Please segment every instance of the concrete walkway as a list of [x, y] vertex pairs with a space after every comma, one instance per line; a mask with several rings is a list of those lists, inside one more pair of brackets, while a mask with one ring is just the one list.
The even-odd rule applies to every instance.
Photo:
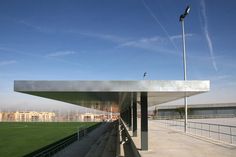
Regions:
[[88, 152], [90, 150], [92, 145], [102, 136], [108, 131], [109, 127], [109, 123], [105, 123], [103, 124], [94, 130], [86, 136], [81, 140], [73, 143], [61, 151], [60, 151], [53, 156], [55, 157], [84, 157]]
[[[236, 155], [236, 146], [232, 146], [207, 140], [206, 139], [193, 136], [187, 135], [182, 132], [171, 130], [167, 128], [163, 125], [157, 121], [148, 120], [150, 121], [148, 122], [149, 128], [149, 151], [139, 151], [142, 157], [190, 157], [188, 156], [195, 157], [235, 157]], [[137, 148], [140, 149], [140, 123], [138, 118], [138, 137], [132, 137]], [[129, 135], [132, 135], [131, 131]]]

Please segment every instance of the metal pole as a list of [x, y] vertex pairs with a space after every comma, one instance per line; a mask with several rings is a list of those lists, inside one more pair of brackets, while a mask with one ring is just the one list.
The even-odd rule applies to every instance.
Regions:
[[[184, 81], [188, 80], [187, 79], [187, 67], [186, 56], [185, 41], [185, 35], [184, 24], [184, 20], [185, 19], [181, 20], [182, 29], [182, 33], [183, 47], [183, 62], [184, 68], [183, 66], [184, 70]], [[188, 117], [187, 108], [187, 104], [188, 106], [187, 102], [187, 98], [185, 94], [184, 100], [185, 112], [185, 134], [187, 131], [187, 123], [188, 125], [187, 120], [187, 115]]]
[[233, 138], [232, 131], [232, 127], [230, 127], [230, 134], [231, 144], [233, 144]]
[[221, 139], [220, 136], [220, 127], [218, 123], [218, 139], [220, 140]]
[[212, 131], [210, 129], [210, 127], [211, 129], [210, 124], [208, 124], [209, 126], [209, 137], [211, 137], [211, 135], [210, 131]]

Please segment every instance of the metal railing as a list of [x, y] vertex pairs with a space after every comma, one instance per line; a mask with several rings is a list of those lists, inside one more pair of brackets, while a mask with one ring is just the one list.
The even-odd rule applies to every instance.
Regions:
[[[236, 145], [236, 126], [225, 125], [208, 123], [200, 122], [195, 122], [189, 121], [188, 124], [188, 133], [200, 136], [205, 137], [223, 142]], [[166, 126], [167, 127], [171, 127], [172, 129], [176, 129], [182, 131], [184, 131], [184, 121], [180, 120], [157, 120]]]
[[119, 155], [120, 157], [120, 155], [123, 156], [123, 155], [126, 156], [125, 151], [125, 149], [131, 150], [129, 151], [133, 153], [129, 154], [127, 154], [127, 156], [140, 157], [141, 157], [141, 156], [138, 151], [127, 129], [127, 127], [124, 121], [120, 118], [119, 121], [120, 139], [121, 141], [120, 142], [121, 146], [125, 144], [128, 144], [125, 146], [127, 147], [122, 149], [124, 149], [123, 151], [121, 150], [122, 153], [124, 150], [124, 155], [123, 153]]
[[[188, 119], [198, 119], [213, 118], [232, 118], [236, 117], [236, 114], [206, 114], [202, 115], [188, 115]], [[153, 116], [153, 119], [160, 120], [164, 120], [179, 119], [183, 119], [184, 115], [180, 116], [181, 115], [156, 115], [158, 116]]]
[[24, 157], [50, 157], [52, 156], [69, 145], [78, 140], [81, 140], [86, 134], [90, 132], [99, 126], [102, 123], [98, 123], [94, 125], [87, 128], [83, 128], [78, 131], [78, 132], [64, 138], [58, 141], [44, 147], [32, 152], [28, 154], [23, 156]]

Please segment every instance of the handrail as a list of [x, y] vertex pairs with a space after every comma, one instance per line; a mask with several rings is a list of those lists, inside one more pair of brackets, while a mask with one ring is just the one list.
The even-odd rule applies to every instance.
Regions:
[[[188, 119], [198, 119], [213, 118], [232, 118], [236, 117], [236, 114], [215, 114], [217, 115], [213, 114], [208, 114], [206, 115], [188, 115]], [[184, 118], [180, 115], [156, 115], [158, 116], [154, 116], [153, 118], [159, 120], [175, 119], [182, 119]]]
[[[200, 122], [195, 122], [189, 121], [188, 124], [188, 133], [195, 134], [199, 136], [207, 137], [212, 139], [221, 141], [225, 142], [236, 145], [236, 126], [225, 125], [223, 124], [219, 124]], [[176, 120], [175, 120], [158, 120], [158, 121], [167, 125], [171, 127], [173, 126], [176, 130], [177, 128], [175, 127], [178, 127], [178, 131], [181, 127], [181, 129], [185, 126], [183, 125], [184, 121]], [[200, 132], [201, 134], [199, 135], [197, 130], [198, 130], [202, 131]], [[203, 133], [207, 133], [208, 134], [204, 136]], [[212, 135], [215, 134], [215, 136]], [[194, 126], [192, 125], [195, 124]], [[196, 126], [198, 125], [199, 127]], [[222, 137], [223, 136], [225, 137]]]
[[[210, 130], [205, 129], [201, 128], [203, 129], [200, 128], [188, 126], [188, 128], [199, 130], [204, 131], [208, 131]], [[236, 138], [236, 135], [230, 134], [224, 132], [220, 132], [220, 134], [228, 135], [231, 136], [235, 136]], [[204, 123], [192, 122], [188, 122], [189, 124], [193, 123], [200, 124], [204, 124], [208, 125], [208, 123]], [[212, 124], [214, 125], [212, 126], [218, 126], [231, 127], [231, 126], [223, 125]], [[173, 124], [169, 124], [172, 126], [178, 126], [183, 127], [183, 125]], [[215, 133], [219, 133], [219, 132], [212, 130], [211, 129], [210, 132]], [[236, 128], [236, 127], [232, 126], [232, 127], [232, 128]], [[183, 121], [179, 121], [177, 122], [181, 122]], [[210, 123], [209, 125], [211, 125]]]
[[[123, 142], [130, 142], [130, 144], [133, 154], [132, 156], [137, 157], [141, 157], [141, 156], [138, 151], [130, 135], [129, 134], [128, 130], [127, 129], [124, 121], [123, 121], [120, 117], [119, 122], [121, 126], [121, 132], [122, 130], [121, 134], [121, 137], [122, 135], [126, 137], [127, 138], [123, 139], [122, 138]], [[124, 134], [122, 134], [123, 133], [124, 131]]]
[[189, 121], [188, 123], [193, 123], [200, 124], [204, 124], [216, 126], [222, 126], [227, 127], [236, 128], [236, 126], [233, 126], [221, 124], [208, 123], [202, 122], [194, 122], [190, 121], [192, 122]]

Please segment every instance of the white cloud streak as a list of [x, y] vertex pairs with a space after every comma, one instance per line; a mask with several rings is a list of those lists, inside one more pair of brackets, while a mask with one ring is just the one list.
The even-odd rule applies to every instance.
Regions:
[[[81, 35], [83, 35], [89, 37], [99, 38], [99, 39], [111, 41], [115, 43], [118, 43], [126, 41], [126, 39], [122, 38], [121, 37], [109, 34], [105, 34], [90, 32], [75, 32], [78, 33]], [[72, 31], [70, 32], [74, 32], [76, 31]]]
[[[62, 56], [71, 55], [77, 53], [74, 51], [60, 51], [52, 53], [50, 53], [46, 55], [39, 55], [35, 53], [26, 53], [22, 51], [17, 50], [10, 48], [4, 47], [0, 47], [0, 53], [5, 52], [17, 54], [31, 57], [36, 57], [38, 59], [51, 59], [55, 61], [60, 62], [67, 64], [69, 64], [77, 66], [82, 66], [76, 62], [72, 62], [64, 60], [63, 59], [63, 58], [59, 56]], [[6, 66], [6, 63], [2, 63], [3, 65], [5, 64]], [[1, 67], [1, 63], [0, 65]]]
[[14, 64], [18, 62], [15, 60], [7, 60], [5, 61], [0, 61], [0, 66], [4, 66]]
[[54, 31], [47, 28], [41, 26], [35, 25], [29, 22], [24, 20], [19, 20], [21, 21], [16, 21], [19, 22], [21, 24], [31, 28], [40, 32], [47, 33], [54, 32], [55, 30]]
[[14, 49], [13, 48], [3, 47], [0, 46], [0, 53], [7, 53], [5, 52], [10, 53], [12, 53], [26, 56], [35, 57], [40, 57], [42, 56], [32, 53], [28, 53]]
[[46, 55], [46, 57], [59, 57], [71, 55], [77, 53], [74, 51], [60, 51], [52, 53]]
[[153, 17], [153, 18], [155, 21], [161, 28], [164, 32], [170, 42], [176, 50], [177, 51], [179, 51], [176, 45], [172, 39], [171, 38], [171, 37], [166, 29], [155, 15], [151, 9], [147, 4], [145, 1], [146, 0], [141, 0], [146, 10], [147, 10], [151, 17]]
[[155, 37], [143, 38], [136, 40], [126, 42], [120, 45], [120, 47], [124, 47], [128, 46], [133, 47], [141, 47], [145, 45], [149, 45], [150, 46], [155, 43], [156, 44], [164, 43], [162, 42], [165, 40], [162, 40], [164, 39], [158, 36], [153, 36]]
[[165, 38], [161, 38], [161, 37], [156, 36], [154, 37], [146, 38], [142, 38], [137, 40], [129, 41], [119, 45], [118, 48], [126, 47], [130, 47], [134, 48], [143, 49], [145, 50], [159, 53], [163, 54], [180, 55], [175, 50], [171, 50], [167, 45], [168, 45], [168, 43]]
[[[125, 42], [119, 45], [118, 48], [124, 47], [128, 47], [141, 48], [146, 50], [159, 52], [162, 53], [167, 53], [176, 55], [180, 55], [182, 54], [177, 51], [173, 50], [172, 51], [169, 47], [170, 42], [169, 44], [167, 37], [157, 36], [155, 36], [151, 37], [147, 37], [138, 39]], [[172, 40], [180, 40], [182, 39], [182, 35], [175, 35], [168, 37]], [[194, 35], [190, 33], [185, 35], [187, 36], [185, 37], [191, 37]]]
[[209, 34], [208, 23], [208, 19], [206, 13], [206, 8], [205, 1], [203, 0], [201, 0], [201, 4], [200, 2], [201, 8], [201, 12], [203, 19], [203, 29], [204, 33], [208, 46], [212, 62], [212, 64], [215, 70], [218, 71], [218, 70], [215, 58], [213, 47], [211, 38]]
[[[170, 39], [173, 40], [177, 40], [182, 39], [182, 35], [173, 35], [175, 36], [170, 36]], [[186, 38], [191, 37], [195, 34], [189, 33], [185, 34], [185, 36]]]

